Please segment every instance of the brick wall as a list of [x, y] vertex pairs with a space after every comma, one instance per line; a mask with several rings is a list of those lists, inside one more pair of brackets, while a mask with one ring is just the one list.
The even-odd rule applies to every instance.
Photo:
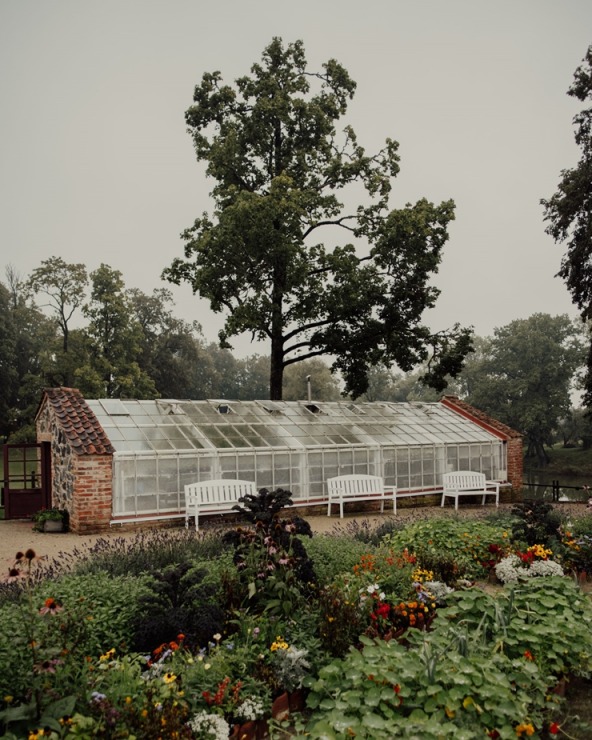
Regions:
[[92, 454], [83, 449], [76, 449], [67, 435], [51, 404], [45, 398], [40, 407], [36, 418], [37, 439], [51, 442], [52, 494], [52, 506], [69, 511], [71, 531], [78, 534], [98, 533], [109, 529], [112, 512], [112, 454]]
[[70, 526], [73, 531], [80, 534], [95, 533], [109, 529], [112, 511], [112, 457], [108, 455], [98, 455], [94, 456], [81, 456], [77, 459], [76, 468], [75, 483], [70, 514]]

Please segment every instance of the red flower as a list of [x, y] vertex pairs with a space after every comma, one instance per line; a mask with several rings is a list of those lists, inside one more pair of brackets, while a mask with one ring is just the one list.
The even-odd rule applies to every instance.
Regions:
[[560, 725], [556, 722], [552, 722], [549, 726], [549, 733], [553, 735], [554, 735], [558, 733], [560, 729]]
[[530, 661], [534, 661], [534, 657], [530, 651], [528, 650], [526, 650], [523, 655], [524, 655], [525, 659]]

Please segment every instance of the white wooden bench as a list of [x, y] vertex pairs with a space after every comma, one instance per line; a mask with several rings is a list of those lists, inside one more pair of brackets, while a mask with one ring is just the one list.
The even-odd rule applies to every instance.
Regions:
[[344, 502], [359, 502], [377, 500], [381, 500], [381, 512], [384, 512], [384, 500], [393, 500], [393, 510], [396, 514], [396, 486], [384, 486], [384, 478], [377, 476], [354, 474], [327, 478], [328, 502], [327, 516], [331, 516], [331, 506], [338, 503], [340, 510], [340, 518], [344, 517]]
[[494, 496], [496, 506], [499, 506], [499, 497], [500, 483], [496, 481], [487, 481], [485, 474], [471, 471], [457, 471], [443, 474], [443, 489], [441, 503], [442, 508], [445, 504], [446, 497], [455, 499], [455, 509], [458, 509], [459, 496], [482, 495], [482, 505], [485, 504], [487, 496]]
[[193, 516], [195, 520], [196, 532], [199, 527], [199, 515], [209, 513], [230, 513], [240, 498], [246, 495], [256, 495], [257, 491], [255, 483], [251, 481], [228, 479], [202, 481], [198, 483], [184, 485], [185, 497], [185, 526], [188, 527], [189, 518]]

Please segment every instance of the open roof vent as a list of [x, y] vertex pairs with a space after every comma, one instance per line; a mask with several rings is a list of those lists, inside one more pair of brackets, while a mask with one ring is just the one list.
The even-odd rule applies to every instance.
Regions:
[[257, 401], [258, 404], [267, 412], [272, 415], [280, 416], [284, 414], [283, 410], [278, 406], [271, 401]]

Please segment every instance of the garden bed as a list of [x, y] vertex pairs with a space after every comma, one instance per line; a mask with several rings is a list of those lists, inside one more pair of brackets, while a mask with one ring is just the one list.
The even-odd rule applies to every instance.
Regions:
[[[296, 736], [389, 738], [394, 736], [449, 737], [551, 737], [567, 727], [576, 738], [590, 719], [569, 711], [589, 690], [592, 620], [589, 583], [579, 584], [568, 573], [585, 565], [586, 516], [575, 526], [553, 507], [506, 509], [491, 516], [480, 507], [479, 518], [438, 515], [383, 519], [374, 523], [349, 519], [314, 537], [308, 521], [289, 515], [287, 492], [275, 492], [264, 500], [246, 500], [243, 526], [197, 533], [183, 530], [156, 531], [100, 540], [45, 562], [30, 551], [22, 551], [9, 583], [0, 588], [0, 694], [5, 702], [0, 714], [8, 738], [26, 737], [45, 726], [55, 738], [81, 736], [189, 737], [216, 738], [268, 731]], [[555, 685], [569, 675], [565, 700], [554, 691]], [[488, 574], [497, 572], [516, 581], [492, 584]], [[293, 702], [296, 696], [307, 704], [302, 712]], [[282, 700], [288, 714], [277, 713]]]

